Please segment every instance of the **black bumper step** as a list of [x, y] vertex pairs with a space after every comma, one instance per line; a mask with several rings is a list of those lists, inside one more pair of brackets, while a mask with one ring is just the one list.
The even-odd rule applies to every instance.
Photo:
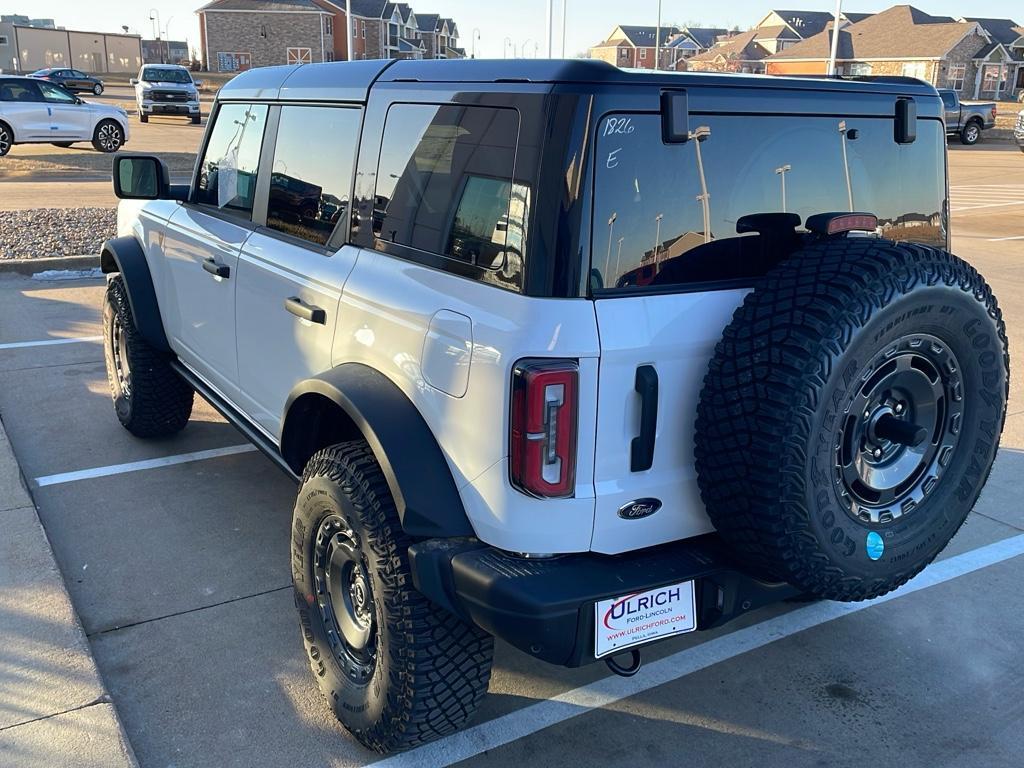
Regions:
[[590, 553], [567, 555], [550, 559], [526, 559], [507, 554], [472, 539], [448, 539], [419, 542], [409, 549], [415, 586], [436, 603], [533, 656], [558, 665], [577, 667], [594, 661], [594, 602], [690, 580], [695, 581], [697, 629], [716, 627], [752, 609], [797, 595], [797, 590], [787, 584], [773, 584], [759, 581], [743, 573], [729, 556], [716, 534], [710, 534], [676, 543], [615, 556]]

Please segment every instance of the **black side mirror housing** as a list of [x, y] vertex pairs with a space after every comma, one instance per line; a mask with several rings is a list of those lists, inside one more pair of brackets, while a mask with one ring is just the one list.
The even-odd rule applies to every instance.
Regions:
[[897, 144], [910, 144], [916, 140], [917, 126], [917, 115], [916, 102], [911, 98], [901, 98], [896, 101], [895, 108], [894, 139]]
[[687, 92], [683, 90], [666, 90], [661, 92], [661, 111], [663, 142], [669, 144], [686, 142], [689, 138], [688, 103]]
[[168, 166], [159, 158], [151, 155], [119, 154], [113, 160], [113, 182], [115, 195], [120, 199], [140, 199], [144, 200], [167, 199], [181, 199], [176, 189], [171, 188]]

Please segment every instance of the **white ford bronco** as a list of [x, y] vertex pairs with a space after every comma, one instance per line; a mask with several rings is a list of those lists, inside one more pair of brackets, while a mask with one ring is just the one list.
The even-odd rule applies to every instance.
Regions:
[[856, 80], [625, 72], [599, 62], [375, 61], [262, 68], [241, 74], [220, 90], [190, 186], [174, 186], [158, 157], [120, 155], [114, 167], [119, 236], [104, 245], [106, 358], [117, 417], [138, 438], [168, 435], [186, 427], [197, 391], [298, 483], [289, 547], [302, 640], [315, 678], [338, 719], [364, 744], [382, 752], [404, 749], [451, 732], [466, 723], [487, 691], [495, 636], [544, 662], [574, 667], [602, 659], [618, 674], [636, 674], [646, 643], [719, 625], [764, 604], [791, 597], [862, 601], [900, 587], [933, 560], [964, 522], [988, 475], [1001, 435], [1008, 393], [1008, 345], [996, 299], [980, 274], [950, 253], [943, 106], [934, 89], [913, 79]]

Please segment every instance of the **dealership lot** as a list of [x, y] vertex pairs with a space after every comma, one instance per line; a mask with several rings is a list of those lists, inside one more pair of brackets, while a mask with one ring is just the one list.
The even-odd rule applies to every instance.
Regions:
[[[0, 411], [104, 679], [142, 765], [367, 765], [379, 759], [358, 746], [332, 719], [304, 662], [289, 584], [287, 540], [295, 486], [199, 399], [189, 428], [173, 439], [146, 443], [129, 437], [113, 416], [98, 336], [102, 281], [49, 282], [0, 276]], [[1014, 380], [1002, 452], [977, 508], [938, 565], [896, 598], [871, 606], [783, 605], [762, 610], [720, 630], [673, 639], [643, 654], [650, 666], [630, 681], [610, 677], [602, 664], [575, 671], [549, 667], [499, 645], [490, 694], [472, 730], [389, 761], [388, 765], [466, 764], [507, 766], [571, 761], [591, 764], [786, 765], [1016, 766], [1023, 751], [1019, 638], [1024, 630], [1019, 591], [1024, 569], [1024, 514], [1017, 491], [1024, 468], [1024, 393]], [[993, 284], [1006, 316], [1012, 356], [1024, 347], [1024, 156], [1014, 148], [980, 147], [950, 151], [954, 250], [975, 264]]]

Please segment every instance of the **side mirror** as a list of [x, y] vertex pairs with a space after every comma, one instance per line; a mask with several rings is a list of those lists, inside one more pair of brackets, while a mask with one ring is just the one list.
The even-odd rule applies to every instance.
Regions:
[[121, 154], [114, 157], [113, 164], [113, 182], [115, 195], [121, 199], [141, 199], [145, 200], [162, 199], [171, 199], [168, 167], [164, 162], [155, 156]]
[[130, 78], [129, 83], [133, 86], [137, 85], [139, 81], [138, 80], [137, 78]]

